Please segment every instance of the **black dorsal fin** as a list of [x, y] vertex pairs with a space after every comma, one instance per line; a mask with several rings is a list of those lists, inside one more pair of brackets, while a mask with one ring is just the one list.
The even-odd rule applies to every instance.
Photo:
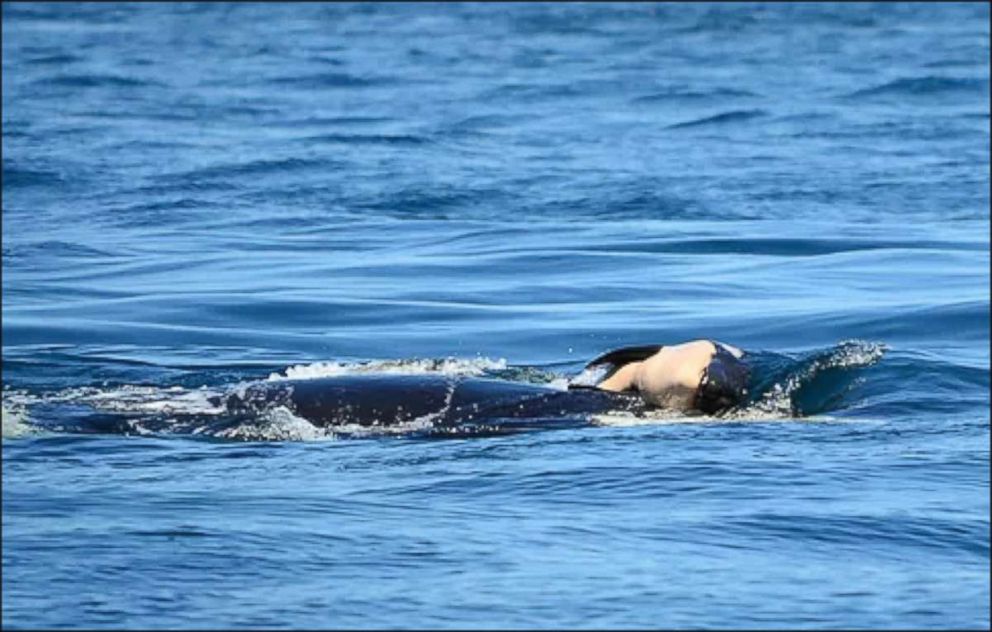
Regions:
[[583, 371], [570, 382], [569, 388], [594, 388], [600, 383], [607, 379], [623, 366], [630, 363], [647, 359], [662, 349], [663, 345], [644, 345], [627, 347], [607, 352], [595, 358], [586, 365]]
[[640, 361], [644, 360], [652, 356], [662, 349], [663, 345], [656, 345], [648, 345], [625, 347], [607, 352], [599, 356], [587, 363], [586, 368], [602, 364], [611, 364], [618, 368], [631, 362]]

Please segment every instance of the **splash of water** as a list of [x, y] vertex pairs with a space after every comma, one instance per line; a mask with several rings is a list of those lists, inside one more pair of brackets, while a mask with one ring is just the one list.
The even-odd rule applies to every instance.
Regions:
[[15, 438], [39, 434], [42, 430], [29, 422], [27, 407], [25, 404], [15, 401], [8, 400], [5, 392], [5, 397], [2, 406], [2, 436], [4, 439], [11, 438]]
[[471, 359], [462, 359], [450, 357], [438, 359], [416, 359], [382, 360], [358, 363], [336, 362], [322, 362], [288, 367], [283, 373], [273, 372], [268, 377], [268, 381], [298, 380], [371, 373], [412, 375], [423, 374], [436, 374], [454, 377], [480, 376], [493, 371], [505, 370], [508, 366], [505, 359], [491, 359], [483, 357]]
[[[798, 402], [803, 391], [811, 389], [816, 380], [832, 370], [839, 369], [845, 371], [869, 367], [879, 362], [887, 350], [884, 344], [855, 340], [846, 340], [824, 353], [820, 353], [805, 361], [800, 363], [781, 380], [774, 383], [761, 394], [759, 398], [743, 408], [729, 412], [724, 418], [746, 420], [770, 420], [796, 417], [803, 412]], [[835, 390], [831, 394], [838, 397], [841, 393]]]

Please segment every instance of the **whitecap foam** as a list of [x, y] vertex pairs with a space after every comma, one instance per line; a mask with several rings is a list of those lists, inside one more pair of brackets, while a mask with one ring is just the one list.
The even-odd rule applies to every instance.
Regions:
[[200, 415], [216, 415], [225, 412], [223, 404], [215, 403], [222, 392], [204, 387], [197, 389], [186, 389], [179, 386], [161, 387], [142, 385], [123, 385], [115, 387], [77, 387], [65, 389], [44, 395], [38, 400], [48, 403], [82, 403], [102, 411], [129, 413]]
[[479, 376], [491, 371], [505, 370], [508, 366], [505, 359], [493, 359], [481, 357], [469, 359], [450, 358], [430, 359], [384, 360], [357, 363], [337, 362], [321, 362], [291, 366], [286, 368], [283, 373], [273, 372], [268, 377], [268, 381], [300, 380], [370, 373], [403, 374], [435, 374], [453, 377]]
[[706, 415], [684, 414], [674, 411], [652, 411], [640, 415], [623, 411], [594, 415], [591, 420], [596, 426], [625, 427], [688, 424], [706, 424], [762, 422], [835, 423], [866, 423], [864, 418], [852, 419], [819, 414], [807, 417], [797, 417], [793, 415], [745, 409], [718, 416]]
[[[321, 428], [298, 416], [283, 405], [262, 411], [257, 421], [237, 425], [211, 434], [218, 437], [236, 440], [249, 441], [311, 441], [335, 439], [335, 433], [328, 429]], [[204, 433], [204, 427], [192, 431], [196, 434]]]
[[550, 388], [563, 391], [568, 390], [570, 385], [572, 382], [566, 377], [562, 376], [560, 377], [556, 377], [547, 382], [541, 383]]
[[40, 434], [42, 430], [30, 423], [26, 404], [18, 401], [19, 397], [16, 393], [9, 400], [7, 393], [4, 393], [4, 400], [2, 404], [2, 439], [15, 438]]
[[636, 414], [625, 411], [612, 412], [593, 415], [590, 419], [594, 425], [616, 427], [627, 427], [676, 423], [692, 423], [702, 418], [692, 417], [673, 411], [654, 411], [644, 414]]
[[626, 411], [618, 411], [594, 415], [591, 420], [595, 425], [617, 427], [647, 426], [656, 425], [689, 424], [724, 423], [728, 421], [793, 421], [798, 419], [791, 415], [753, 414], [747, 411], [741, 411], [737, 413], [717, 416], [682, 412], [677, 410], [665, 409], [654, 409], [637, 414]]

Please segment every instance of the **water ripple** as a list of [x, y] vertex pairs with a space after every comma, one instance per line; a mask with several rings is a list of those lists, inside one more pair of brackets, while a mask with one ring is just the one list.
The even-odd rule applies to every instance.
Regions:
[[960, 78], [941, 76], [924, 76], [898, 79], [876, 86], [859, 90], [846, 95], [851, 98], [882, 96], [925, 96], [973, 92], [977, 93], [988, 92], [989, 83], [987, 79]]
[[767, 116], [768, 112], [758, 109], [753, 109], [749, 110], [733, 110], [710, 116], [671, 125], [666, 129], [674, 129], [691, 128], [704, 126], [728, 124], [739, 123]]

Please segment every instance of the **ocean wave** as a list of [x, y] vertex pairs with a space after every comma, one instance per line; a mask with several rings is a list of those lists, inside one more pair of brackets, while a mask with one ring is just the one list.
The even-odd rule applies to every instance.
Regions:
[[404, 134], [320, 134], [303, 137], [299, 139], [306, 142], [321, 143], [333, 143], [353, 145], [421, 145], [431, 143], [430, 139], [423, 136]]
[[720, 100], [738, 98], [755, 98], [759, 96], [755, 93], [747, 90], [728, 88], [696, 89], [681, 88], [672, 88], [633, 98], [632, 103], [654, 103], [672, 101], [676, 102], [691, 101]]
[[43, 432], [42, 428], [30, 422], [28, 411], [27, 402], [22, 399], [18, 400], [15, 394], [9, 400], [5, 391], [2, 406], [2, 439], [11, 439], [37, 435]]
[[597, 252], [680, 253], [695, 255], [724, 254], [738, 254], [801, 257], [815, 257], [842, 253], [896, 249], [903, 250], [957, 249], [984, 250], [985, 246], [978, 244], [963, 244], [925, 240], [917, 241], [838, 239], [749, 238], [745, 239], [704, 239], [654, 240], [646, 239], [641, 242], [602, 243], [595, 246], [586, 246], [587, 250]]
[[962, 92], [974, 92], [987, 91], [989, 86], [988, 79], [960, 78], [941, 76], [923, 76], [897, 79], [883, 84], [855, 91], [846, 96], [850, 98], [884, 96], [920, 96], [950, 94]]
[[448, 132], [461, 132], [490, 130], [496, 128], [503, 129], [528, 119], [528, 117], [519, 115], [515, 116], [490, 114], [491, 115], [475, 115], [451, 122], [447, 126]]
[[767, 112], [760, 109], [751, 109], [749, 110], [737, 110], [729, 111], [710, 116], [688, 121], [667, 126], [666, 129], [678, 129], [699, 127], [713, 125], [721, 125], [739, 123], [767, 116]]
[[200, 168], [182, 172], [165, 173], [158, 178], [165, 182], [181, 181], [186, 186], [190, 186], [189, 181], [218, 180], [225, 186], [231, 186], [225, 180], [232, 177], [291, 173], [297, 171], [327, 168], [338, 166], [336, 162], [326, 159], [311, 159], [290, 157], [279, 159], [264, 159], [235, 163], [211, 165]]
[[843, 342], [831, 349], [817, 353], [794, 364], [790, 364], [785, 374], [769, 372], [773, 379], [764, 378], [763, 383], [759, 382], [758, 393], [752, 393], [751, 403], [726, 415], [727, 419], [777, 419], [809, 416], [845, 407], [844, 395], [855, 382], [856, 374], [855, 370], [869, 367], [880, 361], [887, 349], [884, 344], [854, 340]]
[[311, 89], [316, 88], [346, 88], [369, 87], [397, 83], [397, 79], [389, 77], [367, 77], [354, 75], [346, 73], [316, 73], [305, 75], [277, 77], [267, 80], [270, 84], [278, 86], [287, 86]]
[[38, 186], [36, 187], [56, 186], [61, 185], [65, 180], [61, 174], [55, 171], [23, 168], [11, 165], [5, 159], [3, 167], [3, 184], [4, 188], [25, 187]]
[[116, 226], [132, 226], [138, 228], [144, 228], [156, 226], [165, 226], [187, 222], [202, 218], [207, 210], [215, 208], [216, 204], [203, 199], [181, 197], [177, 199], [155, 202], [134, 204], [114, 209], [104, 217], [107, 222]]
[[431, 190], [413, 189], [406, 189], [387, 191], [369, 199], [356, 199], [353, 206], [385, 212], [395, 217], [412, 219], [449, 219], [455, 217], [462, 217], [465, 210], [479, 205], [479, 200], [496, 195], [496, 191], [438, 186]]
[[33, 81], [34, 85], [76, 88], [109, 88], [118, 89], [160, 87], [166, 85], [160, 82], [131, 76], [91, 74], [69, 74], [43, 78]]
[[[634, 186], [620, 187], [608, 193], [597, 196], [585, 195], [580, 191], [570, 191], [557, 197], [552, 197], [539, 203], [527, 203], [528, 212], [539, 216], [595, 218], [612, 221], [644, 219], [660, 219], [669, 220], [690, 219], [702, 217], [714, 217], [715, 213], [697, 200], [691, 198], [678, 196], [648, 185]], [[547, 252], [549, 245], [542, 244], [542, 251]]]
[[84, 58], [74, 54], [68, 53], [54, 53], [56, 54], [45, 55], [27, 58], [26, 62], [33, 65], [50, 65], [63, 66], [84, 61]]
[[507, 83], [491, 88], [487, 88], [478, 98], [482, 101], [487, 102], [491, 100], [510, 101], [516, 100], [535, 101], [550, 98], [584, 98], [589, 96], [589, 92], [584, 88], [572, 83]]
[[731, 7], [709, 6], [707, 10], [699, 15], [692, 24], [679, 30], [685, 33], [735, 33], [750, 29], [762, 21], [750, 11], [744, 11], [742, 7]]
[[775, 512], [757, 512], [734, 517], [721, 526], [721, 533], [745, 533], [747, 538], [767, 545], [771, 541], [794, 541], [797, 537], [816, 544], [829, 544], [835, 548], [855, 548], [867, 540], [874, 541], [880, 549], [902, 548], [918, 556], [921, 546], [947, 552], [974, 553], [988, 557], [988, 520], [949, 520], [932, 517], [900, 516], [897, 521], [886, 515], [839, 516], [829, 512], [811, 514], [786, 514]]
[[337, 116], [323, 117], [318, 116], [304, 118], [276, 121], [272, 126], [289, 128], [308, 127], [344, 126], [367, 125], [373, 125], [393, 122], [396, 120], [392, 117], [378, 116]]
[[39, 255], [59, 259], [106, 259], [118, 257], [114, 253], [79, 244], [56, 240], [47, 240], [3, 247], [3, 259], [26, 259]]

